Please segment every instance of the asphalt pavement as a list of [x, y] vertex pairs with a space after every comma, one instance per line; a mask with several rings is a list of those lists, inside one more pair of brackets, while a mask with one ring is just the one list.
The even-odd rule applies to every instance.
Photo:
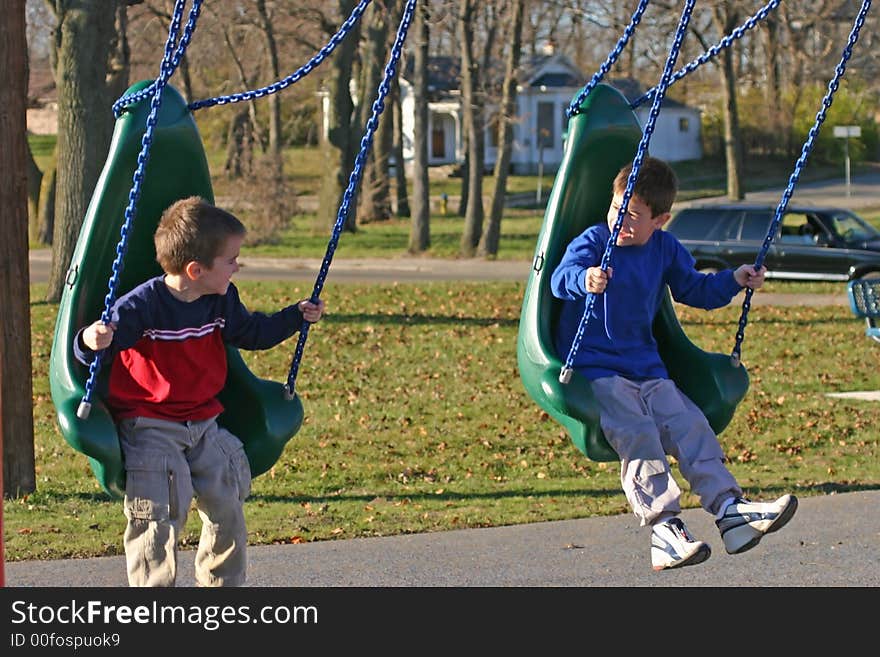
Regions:
[[[858, 490], [851, 492], [800, 498], [799, 510], [785, 529], [767, 536], [755, 549], [737, 556], [726, 555], [711, 516], [699, 509], [684, 510], [682, 517], [693, 533], [713, 547], [711, 559], [697, 566], [655, 573], [650, 567], [649, 534], [631, 514], [521, 525], [397, 536], [249, 547], [248, 587], [870, 587], [880, 586], [880, 490]], [[334, 261], [328, 278], [355, 280], [526, 280], [530, 263], [519, 261], [444, 261], [425, 258], [402, 258], [391, 261]], [[126, 587], [124, 557], [91, 558], [5, 563], [6, 586], [12, 587]], [[856, 208], [880, 204], [880, 171], [851, 179], [848, 191], [844, 182], [801, 185], [792, 201]], [[246, 259], [240, 276], [314, 279], [321, 261]], [[193, 586], [193, 551], [181, 551], [178, 586]], [[40, 251], [31, 258], [32, 283], [41, 279], [41, 257]], [[767, 192], [747, 195], [747, 200], [779, 201], [779, 193]]]
[[[694, 535], [712, 545], [711, 559], [697, 566], [658, 572], [651, 570], [649, 533], [632, 514], [625, 515], [409, 535], [249, 547], [248, 587], [822, 587], [880, 587], [880, 489], [800, 498], [798, 511], [785, 528], [764, 538], [756, 548], [740, 555], [727, 555], [710, 515], [699, 509], [684, 510], [682, 518]], [[7, 587], [127, 587], [123, 556], [84, 559], [6, 563]], [[193, 551], [180, 552], [178, 586], [193, 586]], [[123, 521], [120, 510], [120, 535]]]

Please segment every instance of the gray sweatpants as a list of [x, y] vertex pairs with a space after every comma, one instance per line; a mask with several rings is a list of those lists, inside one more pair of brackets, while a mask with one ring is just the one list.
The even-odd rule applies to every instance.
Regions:
[[723, 453], [716, 436], [700, 409], [668, 379], [633, 381], [617, 376], [592, 380], [592, 389], [600, 410], [600, 425], [610, 445], [614, 448], [621, 460], [621, 483], [629, 503], [642, 526], [662, 522], [680, 513], [680, 490], [672, 476], [666, 455], [672, 455], [678, 462], [681, 473], [700, 500], [701, 506], [710, 513], [716, 514], [721, 503], [727, 498], [742, 495], [742, 490], [723, 462]]
[[131, 586], [174, 586], [177, 572], [177, 542], [185, 524], [193, 495], [203, 524], [195, 562], [195, 578], [198, 586], [241, 586], [245, 582], [247, 534], [242, 504], [250, 492], [251, 478], [249, 465], [241, 442], [228, 431], [218, 426], [216, 419], [181, 423], [142, 417], [122, 420], [119, 424], [120, 441], [125, 460], [126, 482], [124, 512], [128, 522], [124, 537], [128, 579]]

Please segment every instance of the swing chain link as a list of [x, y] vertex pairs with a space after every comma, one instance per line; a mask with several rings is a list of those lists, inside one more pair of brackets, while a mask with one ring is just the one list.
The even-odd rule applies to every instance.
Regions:
[[320, 65], [335, 49], [348, 34], [364, 12], [372, 0], [361, 0], [340, 28], [320, 50], [305, 64], [290, 75], [269, 85], [258, 89], [196, 101], [189, 105], [188, 109], [192, 111], [217, 105], [222, 105], [261, 98], [278, 92], [299, 81]]
[[[371, 107], [371, 111], [355, 162], [342, 200], [327, 248], [310, 300], [314, 303], [318, 301], [334, 254], [356, 193], [366, 159], [371, 147], [374, 134], [378, 127], [379, 118], [385, 107], [384, 100], [389, 92], [391, 79], [395, 76], [405, 40], [415, 11], [416, 0], [408, 0], [404, 9], [383, 77], [379, 85], [376, 98]], [[289, 399], [295, 395], [295, 383], [309, 331], [310, 323], [304, 320], [301, 328], [285, 387], [285, 396]]]
[[[185, 0], [177, 0], [175, 6], [158, 78], [155, 83], [145, 130], [141, 140], [142, 148], [137, 158], [137, 164], [124, 215], [124, 221], [120, 231], [120, 239], [116, 247], [116, 257], [111, 267], [111, 274], [108, 284], [108, 291], [104, 299], [104, 309], [101, 316], [101, 323], [110, 324], [112, 306], [115, 302], [119, 280], [122, 271], [124, 257], [127, 250], [130, 233], [136, 216], [136, 211], [152, 143], [153, 132], [157, 122], [164, 89], [174, 70], [172, 63], [173, 54], [172, 49], [178, 37]], [[92, 398], [98, 374], [102, 364], [104, 349], [97, 352], [90, 365], [83, 398], [77, 410], [77, 416], [81, 419], [87, 419], [90, 413]], [[193, 0], [193, 9], [203, 1]], [[191, 18], [198, 15], [198, 11], [190, 11]], [[181, 53], [185, 51], [185, 44]]]
[[589, 82], [566, 109], [565, 114], [569, 119], [573, 116], [582, 112], [581, 104], [608, 72], [619, 57], [638, 25], [650, 0], [641, 0], [629, 23], [615, 46]]
[[[200, 13], [203, 0], [193, 0], [193, 2], [183, 34], [173, 54], [168, 61], [163, 57], [162, 67], [169, 66], [168, 78], [177, 69], [190, 42]], [[113, 104], [112, 109], [116, 119], [120, 116], [125, 107], [135, 104], [145, 98], [154, 94], [156, 83], [155, 81], [134, 94], [124, 95]], [[179, 0], [180, 4], [180, 12], [175, 8], [169, 32], [177, 33], [182, 15], [183, 2]]]
[[[637, 151], [627, 182], [622, 201], [615, 224], [601, 260], [600, 267], [605, 272], [610, 265], [612, 253], [621, 229], [641, 166], [647, 151], [672, 73], [696, 0], [687, 0], [681, 17], [661, 78]], [[593, 309], [597, 295], [588, 291], [584, 312], [559, 377], [559, 382], [564, 384], [570, 382], [571, 374], [566, 370], [571, 370], [575, 356], [579, 349], [587, 325], [593, 315]]]
[[[759, 270], [772, 243], [802, 171], [812, 150], [828, 111], [832, 104], [834, 95], [846, 70], [846, 65], [852, 55], [853, 50], [865, 21], [872, 0], [864, 0], [856, 18], [847, 43], [843, 50], [840, 62], [835, 68], [835, 73], [828, 85], [828, 90], [822, 101], [814, 123], [809, 132], [786, 188], [783, 193], [754, 264], [755, 269]], [[743, 341], [751, 299], [754, 291], [750, 288], [746, 288], [743, 304], [734, 346], [731, 353], [731, 361], [737, 367], [741, 361], [741, 346]]]
[[[677, 72], [670, 81], [669, 87], [703, 64], [712, 59], [722, 50], [728, 47], [735, 41], [739, 39], [748, 31], [754, 28], [757, 23], [765, 19], [768, 14], [778, 6], [781, 0], [771, 0], [755, 14], [724, 38], [717, 44], [710, 48], [702, 55], [691, 62]], [[651, 89], [642, 96], [631, 103], [631, 109], [635, 109], [652, 98], [657, 91], [656, 87]]]

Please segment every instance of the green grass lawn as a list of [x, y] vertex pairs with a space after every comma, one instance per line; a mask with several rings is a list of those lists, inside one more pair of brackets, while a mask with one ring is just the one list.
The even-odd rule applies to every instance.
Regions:
[[[253, 492], [245, 506], [251, 544], [286, 543], [401, 534], [628, 513], [616, 463], [591, 462], [574, 448], [563, 429], [526, 395], [516, 365], [517, 329], [524, 287], [521, 282], [327, 285], [322, 296], [328, 304], [328, 316], [310, 331], [296, 384], [305, 409], [305, 422], [272, 470], [254, 480]], [[828, 398], [826, 392], [880, 389], [880, 345], [864, 336], [864, 324], [845, 307], [755, 307], [751, 309], [741, 353], [752, 385], [721, 440], [735, 475], [753, 498], [775, 497], [789, 490], [803, 496], [880, 487], [880, 403]], [[121, 554], [124, 523], [120, 503], [101, 492], [84, 456], [68, 446], [60, 434], [49, 395], [48, 368], [56, 306], [35, 300], [31, 304], [37, 492], [4, 505], [5, 548], [7, 561]], [[741, 308], [734, 306], [710, 312], [679, 308], [679, 317], [688, 336], [704, 349], [730, 353]], [[240, 282], [242, 296], [252, 309], [269, 311], [308, 294], [310, 287], [277, 282]], [[253, 371], [264, 378], [285, 381], [296, 342], [292, 340], [271, 350], [244, 354]], [[183, 547], [195, 547], [199, 533], [198, 514], [192, 513], [183, 535]], [[679, 475], [686, 507], [698, 505]], [[43, 299], [44, 290], [35, 286], [30, 298]], [[815, 289], [839, 293], [840, 285]]]

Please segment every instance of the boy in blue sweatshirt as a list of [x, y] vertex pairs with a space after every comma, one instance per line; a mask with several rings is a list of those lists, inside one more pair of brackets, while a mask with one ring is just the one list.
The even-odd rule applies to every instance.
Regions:
[[300, 329], [304, 321], [317, 322], [324, 312], [324, 301], [302, 300], [271, 315], [247, 311], [230, 279], [239, 269], [238, 259], [246, 229], [235, 216], [195, 196], [175, 202], [164, 212], [154, 236], [156, 257], [164, 272], [134, 288], [114, 303], [109, 324], [98, 321], [80, 330], [75, 339], [76, 357], [86, 365], [103, 349], [111, 366], [106, 402], [118, 427], [126, 472], [124, 511], [127, 521], [124, 544], [130, 586], [175, 586], [177, 570], [177, 543], [194, 496], [203, 527], [195, 560], [195, 577], [199, 586], [239, 586], [245, 583], [247, 533], [242, 505], [250, 491], [251, 473], [242, 442], [215, 421], [223, 408], [216, 397], [225, 385], [227, 370], [225, 343], [251, 350], [272, 348]]
[[606, 438], [621, 460], [621, 485], [640, 524], [651, 526], [651, 554], [654, 571], [697, 564], [711, 556], [708, 543], [694, 539], [679, 517], [681, 492], [671, 474], [667, 454], [677, 459], [681, 473], [705, 510], [714, 514], [727, 552], [736, 555], [754, 547], [766, 533], [778, 530], [790, 520], [797, 507], [797, 498], [789, 493], [770, 503], [750, 502], [725, 464], [722, 449], [704, 414], [670, 380], [652, 332], [652, 324], [668, 285], [675, 301], [707, 310], [726, 306], [745, 286], [755, 289], [763, 285], [766, 269], [747, 265], [710, 274], [697, 272], [694, 259], [672, 234], [661, 230], [670, 217], [678, 182], [670, 166], [657, 158], [644, 158], [612, 254], [613, 265], [603, 271], [600, 264], [617, 219], [632, 167], [632, 162], [616, 175], [606, 224], [595, 224], [573, 239], [550, 279], [553, 295], [564, 301], [556, 337], [557, 352], [568, 354], [582, 319], [588, 292], [598, 295], [572, 365], [589, 381], [600, 411], [600, 424]]

